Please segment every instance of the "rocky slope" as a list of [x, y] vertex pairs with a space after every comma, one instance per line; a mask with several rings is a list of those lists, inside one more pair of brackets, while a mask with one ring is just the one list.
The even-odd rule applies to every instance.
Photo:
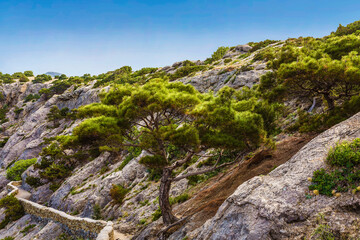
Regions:
[[[217, 176], [195, 187], [191, 186], [186, 178], [172, 185], [171, 196], [174, 197], [186, 192], [193, 198], [182, 204], [176, 204], [173, 209], [179, 217], [185, 215], [186, 211], [197, 205], [206, 206], [179, 229], [173, 230], [170, 239], [182, 239], [187, 237], [197, 239], [292, 239], [303, 236], [295, 235], [297, 231], [307, 232], [314, 225], [317, 212], [310, 211], [315, 208], [327, 214], [341, 206], [347, 209], [356, 208], [356, 201], [346, 196], [336, 199], [319, 198], [305, 199], [308, 183], [306, 179], [311, 176], [313, 171], [323, 165], [323, 158], [328, 148], [338, 140], [345, 138], [354, 138], [358, 135], [359, 115], [326, 132], [312, 141], [288, 162], [272, 171], [269, 175], [251, 178], [260, 174], [266, 174], [275, 167], [285, 162], [302, 146], [309, 140], [309, 136], [296, 137], [285, 135], [280, 136], [279, 151], [269, 158], [269, 153], [260, 153], [242, 165], [240, 170], [234, 170], [236, 166], [232, 166]], [[100, 209], [100, 218], [114, 221], [116, 230], [134, 236], [134, 239], [156, 239], [156, 232], [162, 228], [161, 218], [152, 222], [153, 215], [158, 208], [158, 191], [159, 183], [148, 179], [149, 171], [138, 162], [145, 152], [129, 161], [125, 168], [119, 169], [127, 153], [117, 155], [103, 152], [100, 156], [77, 167], [67, 179], [54, 191], [50, 189], [50, 183], [42, 180], [43, 185], [36, 188], [30, 186], [24, 181], [28, 176], [39, 177], [39, 170], [31, 166], [22, 175], [22, 187], [31, 193], [32, 201], [55, 208], [73, 215], [91, 218]], [[5, 98], [0, 102], [2, 108], [8, 105], [7, 120], [2, 125], [1, 139], [9, 138], [0, 152], [0, 179], [1, 197], [6, 195], [5, 185], [9, 182], [6, 178], [6, 169], [19, 159], [36, 158], [41, 161], [39, 154], [46, 145], [46, 139], [60, 135], [68, 135], [82, 120], [62, 119], [55, 128], [47, 116], [52, 106], [71, 109], [99, 101], [99, 92], [109, 90], [109, 87], [94, 87], [95, 81], [76, 87], [72, 86], [63, 93], [47, 99], [43, 96], [38, 99], [25, 101], [30, 94], [38, 94], [40, 89], [50, 88], [54, 83], [16, 83], [0, 85], [0, 91]], [[252, 47], [240, 45], [228, 51], [225, 56], [210, 67], [177, 80], [191, 84], [201, 92], [217, 91], [225, 85], [239, 90], [243, 86], [251, 87], [259, 82], [259, 77], [269, 71], [263, 61], [252, 61], [257, 52], [247, 53]], [[0, 239], [10, 235], [17, 239], [55, 239], [68, 231], [65, 226], [29, 215], [25, 216], [0, 230]], [[131, 189], [121, 205], [112, 201], [109, 192], [113, 184], [119, 184]], [[185, 63], [181, 62], [156, 70], [160, 72], [173, 73]], [[214, 202], [206, 194], [218, 183], [218, 198]], [[293, 102], [285, 103], [306, 109], [311, 106], [312, 102], [300, 103]], [[345, 215], [340, 214], [328, 221], [343, 221]], [[18, 232], [30, 225], [34, 225], [27, 234]], [[183, 171], [193, 171], [194, 164]], [[280, 42], [269, 46], [273, 47], [282, 46]], [[348, 210], [351, 217], [355, 218], [356, 214]], [[227, 188], [225, 184], [231, 182], [231, 187]], [[340, 223], [341, 228], [348, 225]], [[287, 147], [281, 147], [285, 141]], [[238, 179], [237, 175], [246, 177]], [[0, 211], [1, 218], [5, 215]], [[198, 61], [194, 64], [202, 64]]]
[[[54, 192], [49, 188], [50, 182], [34, 189], [24, 181], [28, 176], [39, 177], [39, 171], [32, 166], [22, 174], [22, 187], [32, 193], [31, 200], [81, 217], [92, 217], [94, 213], [94, 206], [101, 206], [101, 218], [114, 221], [116, 229], [125, 233], [134, 234], [143, 228], [142, 224], [151, 222], [152, 214], [158, 209], [157, 196], [159, 183], [148, 180], [148, 173], [145, 167], [139, 164], [138, 159], [142, 156], [132, 159], [121, 171], [117, 170], [125, 156], [115, 155], [105, 152], [95, 159], [75, 169], [70, 177]], [[0, 174], [2, 188], [9, 182], [6, 178], [6, 168], [11, 166], [16, 160], [35, 158], [41, 161], [40, 153], [46, 139], [60, 135], [66, 135], [71, 133], [73, 128], [79, 124], [80, 120], [63, 119], [55, 129], [47, 116], [52, 106], [56, 106], [60, 109], [67, 108], [72, 109], [99, 101], [99, 92], [108, 90], [108, 86], [103, 89], [94, 87], [94, 81], [76, 88], [71, 87], [62, 94], [53, 96], [49, 99], [41, 98], [28, 101], [27, 96], [38, 94], [40, 89], [49, 88], [53, 85], [52, 82], [46, 83], [17, 82], [0, 86], [0, 91], [4, 97], [0, 107], [9, 107], [6, 116], [8, 121], [2, 124], [2, 139], [8, 138], [7, 142], [0, 150], [0, 163], [2, 167]], [[239, 46], [230, 52], [210, 69], [178, 80], [194, 85], [199, 91], [218, 91], [222, 86], [227, 85], [238, 89], [244, 86], [250, 87], [259, 81], [259, 77], [268, 71], [262, 62], [255, 62], [249, 67], [241, 69], [241, 67], [250, 65], [253, 54], [244, 59], [238, 60], [239, 56], [246, 53], [251, 47], [245, 46]], [[39, 219], [27, 215], [0, 231], [0, 238], [7, 236], [13, 236], [17, 239], [53, 239], [64, 231], [64, 227], [55, 223]], [[112, 184], [120, 184], [131, 189], [122, 205], [113, 203], [109, 193]], [[186, 178], [172, 187], [171, 196], [177, 196], [184, 192], [189, 186]], [[32, 224], [37, 225], [25, 236], [16, 232], [21, 229]], [[170, 67], [164, 67], [160, 71], [172, 72], [182, 65], [181, 61]], [[230, 59], [234, 62], [230, 63], [225, 63], [225, 59]], [[2, 197], [6, 194], [5, 188], [3, 188]]]
[[310, 184], [308, 180], [315, 170], [326, 166], [324, 161], [330, 148], [340, 141], [351, 140], [360, 137], [360, 113], [337, 125], [313, 139], [286, 163], [277, 168], [266, 176], [255, 177], [239, 186], [235, 192], [222, 204], [215, 216], [201, 227], [188, 235], [192, 239], [246, 239], [250, 240], [261, 239], [309, 239], [314, 229], [325, 222], [337, 233], [337, 239], [349, 238], [356, 239], [360, 235], [359, 226], [359, 212], [360, 196], [347, 193], [337, 197], [318, 196], [306, 197], [309, 192], [308, 188]]

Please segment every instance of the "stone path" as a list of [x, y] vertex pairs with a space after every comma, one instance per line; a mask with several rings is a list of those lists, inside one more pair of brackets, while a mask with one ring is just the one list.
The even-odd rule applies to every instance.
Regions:
[[[10, 182], [8, 185], [12, 190], [17, 191], [16, 197], [19, 199], [27, 199], [23, 201], [29, 200], [28, 201], [29, 202], [30, 202], [29, 199], [30, 199], [31, 195], [31, 193], [21, 188], [20, 187], [21, 183], [20, 181], [18, 182]], [[131, 238], [131, 236], [126, 235], [114, 230], [114, 238], [112, 239], [119, 240], [130, 240]], [[13, 189], [15, 188], [16, 190]], [[9, 194], [11, 194], [10, 192]], [[57, 209], [56, 211], [58, 211]], [[101, 238], [102, 240], [102, 237]]]
[[18, 188], [19, 190], [17, 195], [16, 196], [16, 197], [25, 199], [29, 200], [31, 196], [31, 192], [30, 194], [29, 192], [24, 190], [20, 188]]

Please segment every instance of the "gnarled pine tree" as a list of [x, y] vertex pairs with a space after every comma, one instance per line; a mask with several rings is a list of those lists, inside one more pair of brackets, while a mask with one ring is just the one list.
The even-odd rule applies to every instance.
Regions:
[[[155, 79], [141, 86], [122, 85], [116, 86], [102, 97], [102, 104], [94, 104], [79, 109], [80, 116], [84, 117], [91, 116], [96, 117], [84, 121], [74, 132], [80, 142], [99, 140], [117, 151], [129, 147], [139, 147], [150, 154], [142, 158], [139, 162], [150, 168], [161, 170], [159, 202], [164, 224], [170, 225], [178, 221], [172, 212], [169, 197], [171, 183], [194, 175], [201, 174], [229, 165], [234, 162], [221, 163], [221, 151], [226, 150], [239, 152], [256, 147], [262, 141], [264, 134], [262, 116], [251, 111], [251, 104], [238, 104], [234, 97], [235, 90], [228, 88], [221, 89], [215, 97], [212, 93], [201, 94], [190, 85], [185, 85], [179, 82], [169, 82], [159, 79]], [[174, 172], [192, 159], [192, 157], [213, 148], [221, 150], [216, 162], [213, 166], [201, 171], [175, 176]], [[175, 147], [180, 153], [177, 157], [173, 156], [172, 151]], [[107, 129], [108, 124], [116, 126]]]

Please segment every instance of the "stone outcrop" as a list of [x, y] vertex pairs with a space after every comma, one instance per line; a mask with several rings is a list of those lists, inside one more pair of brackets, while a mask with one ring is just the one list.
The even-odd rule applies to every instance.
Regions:
[[339, 198], [323, 196], [314, 196], [310, 197], [308, 189], [309, 184], [308, 177], [312, 177], [314, 171], [326, 165], [324, 161], [330, 148], [340, 141], [351, 140], [360, 137], [360, 112], [351, 118], [333, 127], [312, 140], [286, 163], [280, 166], [266, 176], [255, 177], [239, 186], [237, 190], [223, 203], [214, 217], [206, 222], [202, 227], [186, 235], [193, 239], [205, 240], [210, 239], [244, 239], [248, 240], [269, 239], [304, 239], [318, 219], [319, 213], [325, 216], [327, 223], [340, 234], [345, 233], [350, 236], [360, 236], [358, 225], [354, 225], [359, 218], [358, 211], [360, 204], [360, 197], [349, 193], [343, 194]]

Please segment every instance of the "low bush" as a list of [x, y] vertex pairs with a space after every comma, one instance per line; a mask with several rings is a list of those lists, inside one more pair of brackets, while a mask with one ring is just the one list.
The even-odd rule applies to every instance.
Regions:
[[224, 46], [220, 47], [212, 54], [211, 58], [207, 58], [204, 63], [206, 64], [210, 64], [214, 62], [223, 58], [226, 53], [229, 49], [229, 47], [225, 47]]
[[155, 221], [159, 219], [162, 215], [161, 210], [159, 207], [152, 215], [152, 221]]
[[51, 80], [52, 79], [50, 75], [42, 74], [41, 75], [37, 75], [33, 81], [31, 82], [36, 83], [43, 83]]
[[21, 108], [15, 107], [14, 113], [17, 115], [18, 115], [25, 109]]
[[93, 213], [92, 218], [96, 220], [102, 219], [101, 210], [101, 209], [100, 205], [96, 204], [95, 204], [93, 208]]
[[0, 200], [0, 208], [5, 208], [5, 217], [3, 220], [0, 224], [0, 229], [1, 229], [5, 228], [7, 224], [13, 221], [15, 221], [19, 219], [25, 215], [24, 209], [20, 202], [15, 196], [12, 195], [8, 195], [6, 196]]
[[205, 66], [200, 66], [194, 65], [196, 66], [185, 66], [178, 68], [174, 74], [170, 75], [170, 79], [173, 80], [188, 76], [189, 75], [192, 73], [193, 73], [204, 70], [207, 67]]
[[249, 45], [253, 48], [249, 51], [251, 52], [254, 52], [269, 45], [280, 41], [278, 40], [272, 40], [266, 39], [266, 40], [258, 42], [249, 42], [248, 45]]
[[332, 167], [330, 171], [323, 168], [314, 172], [312, 180], [312, 184], [309, 186], [309, 190], [317, 190], [321, 194], [325, 195], [330, 196], [334, 195], [334, 192], [345, 192], [351, 189], [355, 189], [359, 186], [360, 182], [360, 171], [359, 167], [360, 163], [360, 139], [356, 139], [351, 142], [346, 142], [340, 143], [330, 150], [327, 156], [326, 163]]
[[182, 203], [188, 200], [189, 199], [189, 195], [186, 193], [184, 193], [176, 197], [172, 198], [169, 199], [171, 205], [179, 203]]
[[10, 74], [4, 74], [0, 76], [0, 78], [4, 84], [10, 84], [14, 82], [15, 82], [13, 78]]
[[21, 76], [19, 79], [20, 82], [27, 82], [30, 80], [25, 76]]
[[120, 185], [117, 185], [113, 184], [112, 188], [110, 190], [110, 195], [113, 200], [117, 203], [121, 204], [126, 195], [129, 191], [129, 190]]
[[331, 149], [328, 154], [327, 159], [327, 163], [333, 166], [344, 167], [352, 167], [360, 164], [360, 139], [356, 139], [352, 142], [344, 142]]
[[22, 233], [24, 234], [24, 236], [28, 234], [29, 232], [33, 230], [33, 228], [37, 225], [35, 224], [31, 224], [29, 225], [24, 228], [22, 228], [24, 229], [19, 232]]
[[233, 60], [229, 58], [228, 58], [224, 60], [224, 64], [227, 64], [231, 62]]
[[36, 163], [37, 159], [35, 158], [31, 159], [23, 160], [16, 161], [13, 166], [7, 169], [6, 174], [7, 179], [14, 181], [20, 181], [21, 179], [21, 175], [27, 168]]
[[40, 96], [39, 94], [30, 94], [26, 96], [24, 100], [24, 102], [29, 102], [30, 101], [37, 100], [41, 97]]
[[57, 164], [53, 163], [48, 167], [44, 169], [44, 170], [39, 173], [41, 177], [45, 178], [51, 181], [61, 180], [65, 178], [69, 175], [71, 171], [68, 168], [61, 164]]
[[35, 188], [40, 186], [42, 185], [41, 182], [40, 178], [35, 177], [31, 176], [28, 176], [25, 181], [29, 186], [30, 184], [30, 186]]
[[8, 142], [9, 138], [10, 137], [8, 137], [4, 138], [4, 139], [0, 141], [0, 146], [1, 148], [4, 147], [7, 142]]
[[6, 237], [0, 240], [14, 240], [16, 238], [9, 236]]
[[24, 71], [24, 75], [27, 77], [31, 77], [34, 76], [33, 71]]

